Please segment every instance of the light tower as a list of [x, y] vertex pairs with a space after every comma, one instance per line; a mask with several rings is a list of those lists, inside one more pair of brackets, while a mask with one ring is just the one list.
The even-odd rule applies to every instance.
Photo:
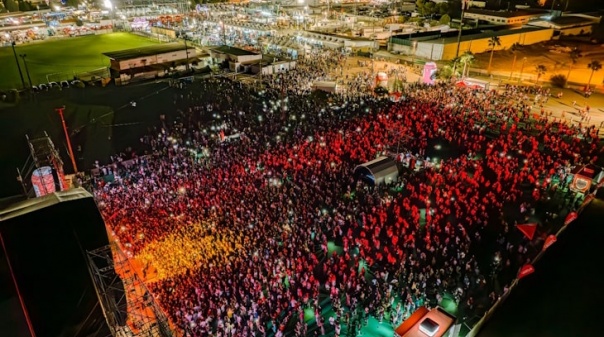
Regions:
[[[36, 196], [42, 196], [46, 194], [55, 192], [57, 190], [64, 190], [68, 188], [65, 178], [63, 168], [63, 162], [51, 139], [45, 131], [44, 136], [39, 138], [30, 139], [26, 134], [26, 138], [30, 149], [30, 154], [33, 161], [33, 168], [24, 171], [18, 170], [19, 175], [18, 179], [21, 183], [27, 195], [26, 181], [21, 174], [25, 173], [26, 177], [31, 177], [32, 183]], [[54, 175], [48, 168], [54, 170]], [[53, 179], [56, 173], [57, 180]]]

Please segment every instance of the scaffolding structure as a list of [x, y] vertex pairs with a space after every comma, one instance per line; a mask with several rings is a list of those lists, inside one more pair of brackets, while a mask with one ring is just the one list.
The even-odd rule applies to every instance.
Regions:
[[[34, 170], [44, 167], [51, 167], [57, 174], [56, 189], [58, 191], [67, 189], [68, 185], [65, 179], [62, 160], [57, 149], [55, 148], [54, 144], [46, 132], [44, 132], [44, 136], [39, 138], [30, 138], [27, 134], [26, 137], [30, 151], [30, 155], [22, 169], [17, 168], [18, 177], [17, 178], [22, 186], [24, 194], [28, 197], [35, 196], [33, 193], [33, 187], [31, 181], [31, 177]], [[51, 191], [41, 191], [45, 194]]]
[[96, 292], [111, 333], [115, 337], [174, 337], [177, 335], [172, 331], [167, 318], [145, 285], [134, 266], [121, 250], [115, 243], [87, 252], [89, 270], [94, 283]]

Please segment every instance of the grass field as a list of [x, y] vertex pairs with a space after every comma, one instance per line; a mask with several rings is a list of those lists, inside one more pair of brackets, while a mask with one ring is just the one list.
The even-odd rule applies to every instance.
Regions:
[[[79, 170], [90, 170], [97, 159], [104, 165], [109, 161], [109, 156], [124, 150], [128, 147], [140, 144], [139, 138], [148, 133], [151, 127], [159, 124], [159, 115], [167, 113], [169, 121], [172, 117], [169, 113], [175, 111], [173, 97], [178, 91], [164, 83], [149, 82], [136, 85], [118, 87], [111, 85], [104, 87], [99, 86], [80, 88], [73, 87], [62, 91], [54, 90], [37, 94], [32, 98], [24, 98], [16, 105], [0, 107], [0, 198], [20, 193], [20, 187], [16, 180], [16, 167], [23, 168], [30, 154], [25, 135], [33, 139], [41, 137], [47, 132], [63, 160], [66, 173], [73, 173], [72, 166], [68, 154], [60, 119], [54, 109], [65, 105], [65, 118], [70, 134], [71, 141]], [[136, 109], [129, 105], [132, 100], [137, 102]]]
[[[61, 73], [71, 79], [74, 73], [80, 73], [109, 66], [109, 59], [101, 53], [151, 45], [158, 43], [156, 40], [128, 33], [111, 33], [113, 34], [93, 35], [38, 42], [20, 45], [15, 46], [17, 55], [26, 54], [27, 64], [33, 85], [47, 82], [47, 75]], [[22, 87], [12, 48], [9, 46], [0, 48], [0, 63], [2, 71], [0, 78], [0, 90], [12, 89]], [[26, 72], [21, 58], [19, 58], [25, 82], [28, 83]]]

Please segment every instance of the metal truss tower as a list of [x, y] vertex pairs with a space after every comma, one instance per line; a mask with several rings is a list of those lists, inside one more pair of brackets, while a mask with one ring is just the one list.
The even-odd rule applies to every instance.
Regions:
[[99, 301], [110, 330], [114, 337], [173, 337], [177, 335], [172, 331], [167, 318], [145, 285], [134, 266], [116, 244], [112, 244], [87, 252], [89, 270], [94, 283]]
[[[26, 137], [30, 151], [30, 157], [22, 169], [17, 169], [18, 175], [18, 179], [22, 186], [25, 194], [29, 197], [31, 194], [31, 183], [30, 179], [33, 171], [42, 167], [50, 167], [55, 170], [58, 180], [56, 183], [57, 187], [56, 190], [63, 190], [68, 188], [68, 184], [66, 182], [63, 167], [63, 162], [54, 144], [46, 132], [44, 132], [44, 136], [39, 138], [32, 139], [31, 140], [27, 134]], [[42, 191], [44, 195], [51, 191]], [[28, 161], [32, 158], [32, 162]]]

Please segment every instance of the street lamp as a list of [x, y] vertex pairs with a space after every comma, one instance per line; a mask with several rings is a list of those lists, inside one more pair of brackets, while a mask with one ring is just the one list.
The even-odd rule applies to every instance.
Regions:
[[25, 59], [27, 55], [25, 54], [21, 54], [19, 55], [23, 60], [23, 61], [25, 68], [26, 72], [30, 87], [30, 89], [33, 88], [33, 87], [30, 75], [27, 64]]
[[187, 42], [188, 38], [186, 34], [181, 32], [181, 37], [183, 38], [185, 47], [186, 57], [186, 69], [188, 73], [190, 71], [189, 53]]
[[15, 48], [16, 42], [13, 40], [11, 43], [12, 49], [17, 66], [22, 84], [23, 89], [24, 88], [26, 87], [24, 79], [18, 58], [16, 52]]
[[525, 64], [527, 60], [527, 57], [523, 57], [522, 64], [519, 77], [518, 82], [519, 84], [522, 79], [523, 72]]

